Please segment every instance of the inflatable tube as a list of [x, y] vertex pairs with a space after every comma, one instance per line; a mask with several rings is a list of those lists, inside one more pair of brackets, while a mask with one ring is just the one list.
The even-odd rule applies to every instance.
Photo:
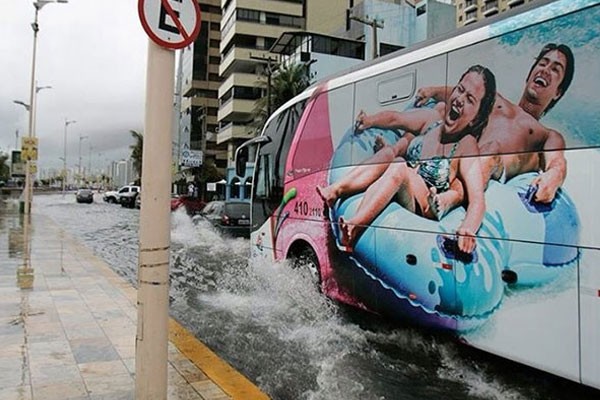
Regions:
[[[446, 329], [467, 330], [479, 326], [499, 307], [503, 296], [505, 271], [512, 271], [515, 278], [509, 283], [530, 286], [544, 284], [556, 278], [564, 268], [575, 264], [579, 256], [577, 248], [580, 224], [574, 204], [563, 190], [559, 191], [553, 203], [549, 205], [535, 204], [532, 200], [532, 190], [529, 185], [535, 174], [524, 174], [513, 179], [505, 185], [491, 180], [485, 194], [486, 213], [478, 235], [476, 251], [470, 255], [460, 254], [451, 240], [465, 213], [462, 207], [452, 210], [439, 221], [428, 220], [408, 211], [396, 203], [390, 203], [356, 241], [350, 258], [358, 269], [357, 278], [369, 286], [366, 296], [379, 296], [392, 304], [382, 305], [388, 309], [427, 325]], [[336, 182], [362, 161], [372, 156], [376, 135], [382, 135], [388, 143], [395, 143], [403, 134], [397, 131], [372, 128], [358, 133], [348, 130], [332, 156], [329, 184]], [[338, 199], [330, 211], [333, 231], [338, 245], [340, 236], [337, 222], [342, 215], [347, 221], [355, 213], [363, 193], [346, 198]]]

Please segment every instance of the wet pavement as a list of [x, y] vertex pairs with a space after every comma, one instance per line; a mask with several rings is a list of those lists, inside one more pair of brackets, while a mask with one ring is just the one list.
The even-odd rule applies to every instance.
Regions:
[[[18, 213], [18, 204], [14, 202], [1, 202], [0, 210], [0, 400], [55, 399], [134, 399], [135, 377], [136, 291], [131, 284], [111, 270], [108, 265], [46, 216], [34, 212], [30, 222]], [[168, 399], [251, 399], [268, 398], [263, 393], [198, 341], [182, 326], [171, 319], [170, 324]]]
[[[459, 400], [597, 400], [599, 392], [519, 364], [495, 357], [460, 344], [452, 338], [401, 325], [391, 324], [374, 315], [332, 302], [315, 289], [310, 275], [301, 269], [292, 269], [281, 263], [248, 265], [249, 240], [227, 238], [215, 232], [211, 225], [200, 218], [191, 218], [183, 212], [173, 212], [171, 218], [170, 315], [202, 342], [192, 348], [207, 346], [214, 352], [195, 356], [187, 347], [189, 336], [180, 342], [171, 337], [176, 346], [215, 383], [235, 398], [252, 400], [257, 398], [230, 384], [229, 371], [219, 371], [212, 359], [215, 353], [257, 385], [274, 400], [415, 400], [432, 399]], [[48, 217], [107, 264], [117, 274], [135, 287], [138, 243], [139, 210], [123, 208], [118, 205], [104, 203], [98, 193], [93, 204], [77, 204], [73, 193], [65, 195], [35, 195], [34, 212]], [[4, 239], [11, 226], [0, 220], [0, 248], [9, 246]], [[16, 271], [14, 266], [9, 275], [14, 286]]]

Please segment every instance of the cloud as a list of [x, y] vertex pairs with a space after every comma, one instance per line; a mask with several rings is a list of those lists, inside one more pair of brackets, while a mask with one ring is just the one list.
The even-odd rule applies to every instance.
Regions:
[[[113, 160], [128, 157], [132, 140], [129, 130], [143, 130], [146, 58], [148, 40], [139, 22], [136, 0], [69, 0], [69, 4], [47, 4], [39, 13], [39, 25], [36, 78], [39, 86], [51, 85], [52, 89], [39, 91], [37, 105], [37, 134], [39, 138], [40, 169], [62, 166], [65, 118], [78, 121], [67, 128], [67, 157], [70, 167], [79, 161], [79, 136], [89, 137], [81, 141], [82, 164], [88, 166], [91, 145], [93, 165], [97, 168]], [[28, 115], [24, 107], [14, 104], [15, 99], [29, 103], [33, 41], [33, 33], [30, 25], [34, 18], [35, 10], [31, 2], [20, 0], [3, 0], [3, 9], [0, 15], [0, 70], [4, 79], [0, 93], [0, 148], [4, 151], [15, 147], [15, 130], [19, 130], [20, 135], [27, 135]]]

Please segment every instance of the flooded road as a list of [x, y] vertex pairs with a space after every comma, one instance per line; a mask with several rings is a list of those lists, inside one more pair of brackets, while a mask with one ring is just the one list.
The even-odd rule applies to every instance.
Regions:
[[[172, 232], [170, 313], [212, 349], [258, 385], [274, 399], [346, 400], [385, 399], [598, 399], [600, 392], [471, 349], [443, 336], [424, 332], [414, 328], [388, 324], [380, 319], [331, 302], [314, 290], [310, 276], [302, 271], [271, 264], [248, 267], [249, 244], [248, 240], [223, 238], [202, 220], [193, 220], [181, 211], [172, 214]], [[139, 211], [103, 203], [99, 194], [92, 205], [76, 204], [73, 194], [35, 196], [34, 212], [47, 215], [109, 263], [116, 272], [135, 285], [137, 264]]]

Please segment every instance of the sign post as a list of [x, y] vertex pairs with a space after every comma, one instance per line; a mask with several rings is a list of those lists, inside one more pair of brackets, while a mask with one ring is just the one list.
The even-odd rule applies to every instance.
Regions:
[[149, 37], [148, 54], [143, 159], [151, 161], [142, 163], [142, 205], [140, 215], [137, 306], [138, 312], [136, 343], [136, 399], [145, 400], [167, 400], [168, 304], [170, 248], [170, 197], [172, 153], [170, 132], [172, 123], [172, 98], [174, 90], [174, 76], [175, 56], [172, 50], [182, 48], [194, 41], [200, 29], [200, 11], [196, 0], [138, 0], [138, 10], [141, 23]]

